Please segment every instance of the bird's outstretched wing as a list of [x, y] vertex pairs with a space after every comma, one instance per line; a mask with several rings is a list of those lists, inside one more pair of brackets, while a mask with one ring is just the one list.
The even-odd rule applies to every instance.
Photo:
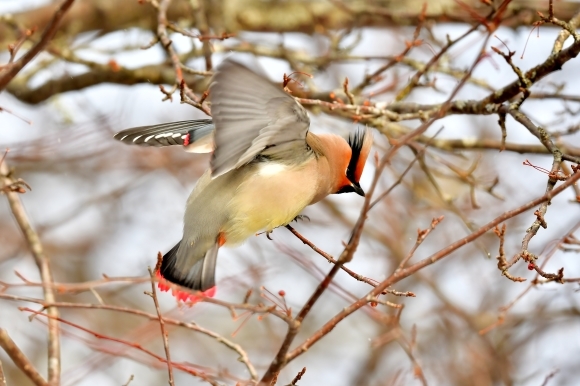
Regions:
[[211, 82], [210, 91], [213, 120], [208, 119], [177, 122], [131, 128], [117, 133], [114, 138], [125, 143], [146, 146], [154, 146], [185, 145], [188, 151], [199, 152], [214, 151], [211, 163], [212, 174], [214, 178], [232, 169], [245, 165], [267, 148], [269, 157], [284, 159], [300, 159], [299, 151], [306, 152], [306, 137], [310, 122], [307, 111], [280, 87], [242, 65], [228, 59], [219, 66]]
[[305, 140], [310, 122], [306, 110], [278, 86], [244, 66], [228, 59], [219, 66], [210, 85], [210, 98], [212, 102], [212, 113], [215, 126], [215, 149], [211, 162], [212, 174], [214, 178], [232, 169], [237, 168], [250, 162], [265, 149], [268, 148], [268, 156], [284, 158], [284, 153], [301, 151], [305, 152], [307, 148]]

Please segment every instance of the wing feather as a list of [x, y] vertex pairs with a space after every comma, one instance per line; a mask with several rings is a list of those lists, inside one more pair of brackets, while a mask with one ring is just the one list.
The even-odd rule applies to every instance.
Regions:
[[[295, 142], [298, 150], [307, 151], [305, 140], [310, 121], [304, 108], [300, 105], [280, 87], [242, 65], [227, 59], [218, 68], [210, 88], [210, 97], [212, 101], [212, 113], [216, 129], [215, 134], [216, 147], [211, 162], [212, 174], [214, 178], [232, 169], [237, 168], [250, 162], [265, 149], [283, 145], [280, 150], [286, 149]], [[276, 148], [268, 150], [269, 156], [276, 157]]]
[[124, 130], [116, 134], [114, 138], [124, 143], [145, 146], [150, 146], [159, 147], [175, 145], [189, 146], [202, 153], [204, 148], [208, 152], [213, 150], [213, 140], [212, 136], [214, 129], [214, 125], [212, 119], [204, 119], [202, 120], [193, 120], [165, 123], [156, 125], [136, 127]]

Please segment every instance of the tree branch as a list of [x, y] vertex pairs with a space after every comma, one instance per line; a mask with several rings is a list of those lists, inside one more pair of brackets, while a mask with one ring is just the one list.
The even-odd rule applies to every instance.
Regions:
[[[400, 2], [382, 2], [380, 6], [371, 3], [352, 0], [325, 0], [278, 2], [271, 3], [258, 0], [226, 0], [221, 4], [217, 3], [208, 8], [209, 13], [208, 17], [220, 31], [236, 32], [240, 31], [273, 32], [298, 32], [311, 34], [317, 31], [322, 31], [368, 27], [384, 27], [416, 26], [420, 18], [420, 8], [402, 7]], [[156, 26], [156, 13], [152, 8], [139, 2], [110, 0], [85, 0], [63, 20], [63, 28], [76, 33], [95, 31], [106, 33], [117, 31], [137, 25], [146, 30], [154, 30]], [[538, 20], [537, 11], [548, 11], [547, 2], [543, 0], [512, 0], [508, 8], [503, 25], [512, 28], [530, 25], [534, 20]], [[450, 0], [439, 0], [436, 6], [429, 6], [424, 19], [428, 22], [465, 23], [466, 19], [465, 10], [458, 1]], [[34, 25], [42, 28], [48, 24], [48, 16], [53, 14], [56, 7], [52, 4], [13, 15], [12, 19], [17, 25], [28, 26]], [[173, 0], [168, 10], [168, 18], [175, 21], [189, 17], [192, 13], [191, 0]], [[557, 18], [563, 20], [570, 20], [580, 9], [580, 4], [570, 1], [560, 1], [554, 11]], [[485, 16], [491, 8], [479, 0], [464, 0], [477, 16]], [[0, 43], [4, 46], [17, 38], [12, 29], [0, 24]]]
[[160, 327], [164, 348], [165, 353], [168, 372], [168, 381], [170, 386], [175, 386], [169, 344], [169, 340], [167, 331], [166, 331], [164, 319], [161, 313], [158, 300], [156, 291], [156, 287], [155, 276], [152, 269], [149, 266], [148, 270], [149, 270], [151, 285], [152, 289], [150, 295], [153, 299]]
[[504, 213], [465, 237], [455, 242], [426, 258], [405, 269], [396, 272], [382, 282], [365, 296], [349, 306], [345, 308], [331, 319], [302, 344], [286, 355], [287, 364], [288, 363], [307, 350], [314, 344], [331, 331], [341, 321], [357, 310], [364, 306], [369, 300], [379, 295], [382, 291], [405, 278], [410, 276], [427, 266], [431, 265], [440, 260], [448, 256], [453, 252], [475, 240], [487, 232], [503, 222], [520, 214], [544, 202], [549, 201], [557, 195], [580, 180], [580, 172], [576, 172], [561, 185], [537, 199], [531, 201], [513, 210]]
[[[5, 191], [12, 213], [18, 224], [32, 253], [36, 264], [39, 270], [43, 286], [44, 298], [47, 303], [55, 303], [55, 298], [54, 288], [52, 286], [53, 280], [49, 262], [49, 258], [45, 255], [41, 241], [36, 231], [32, 226], [21, 201], [18, 193], [13, 191]], [[59, 329], [58, 322], [53, 318], [58, 318], [58, 309], [54, 307], [49, 307], [46, 312], [52, 317], [48, 322], [48, 381], [50, 385], [56, 386], [60, 384], [60, 372], [61, 368], [60, 357], [60, 352]], [[0, 180], [4, 186], [14, 183], [5, 159], [0, 165]]]
[[0, 362], [0, 386], [7, 386], [5, 374], [3, 368], [1, 360]]
[[39, 42], [37, 43], [18, 60], [12, 63], [9, 63], [5, 69], [0, 74], [0, 91], [4, 90], [7, 85], [20, 71], [28, 63], [51, 41], [58, 29], [60, 22], [75, 0], [64, 0], [58, 9], [54, 13], [52, 18], [43, 33]]
[[4, 329], [0, 329], [0, 345], [18, 368], [37, 386], [49, 386], [49, 385], [38, 372], [30, 361], [12, 340], [8, 334]]

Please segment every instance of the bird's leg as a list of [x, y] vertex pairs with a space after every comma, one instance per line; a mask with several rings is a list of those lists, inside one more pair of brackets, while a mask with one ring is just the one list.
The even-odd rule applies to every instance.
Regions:
[[309, 216], [305, 215], [298, 215], [291, 221], [295, 221], [298, 222], [298, 220], [304, 221], [306, 220], [310, 221], [310, 220]]
[[270, 235], [273, 233], [273, 228], [272, 230], [268, 230], [261, 232], [257, 233], [256, 236], [258, 236], [263, 234], [267, 235], [266, 236], [269, 240], [273, 240]]
[[[267, 238], [270, 240], [273, 240], [271, 236], [270, 236], [273, 232], [273, 230], [279, 227], [282, 227], [289, 224], [283, 224], [285, 225], [281, 225], [271, 230], [269, 230], [256, 234], [259, 235], [265, 233]], [[298, 215], [290, 222], [295, 221], [301, 220], [303, 221], [307, 220], [310, 221], [310, 219], [308, 216], [304, 215]]]

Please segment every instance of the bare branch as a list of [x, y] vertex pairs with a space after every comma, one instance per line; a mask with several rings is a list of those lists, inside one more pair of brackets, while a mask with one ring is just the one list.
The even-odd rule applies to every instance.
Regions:
[[165, 328], [164, 320], [159, 307], [159, 303], [157, 297], [155, 276], [150, 267], [148, 268], [151, 280], [151, 287], [152, 289], [150, 294], [154, 302], [155, 307], [157, 314], [159, 322], [164, 348], [167, 361], [166, 360], [167, 365], [169, 381], [169, 386], [174, 386], [173, 367], [172, 367], [170, 351], [168, 338], [168, 334]]
[[3, 368], [1, 360], [0, 362], [0, 386], [7, 386], [5, 374]]
[[377, 296], [383, 290], [422, 269], [448, 256], [456, 250], [468, 244], [503, 222], [520, 214], [536, 206], [541, 203], [548, 201], [575, 183], [580, 180], [580, 173], [577, 173], [561, 185], [541, 197], [510, 211], [504, 213], [465, 237], [453, 243], [441, 250], [403, 270], [396, 272], [388, 278], [382, 282], [366, 296], [360, 299], [343, 310], [332, 318], [322, 327], [302, 344], [290, 352], [286, 356], [287, 363], [294, 359], [305, 351], [333, 329], [338, 323], [363, 306], [368, 302], [367, 298]]
[[[5, 193], [11, 208], [13, 214], [22, 232], [31, 251], [39, 271], [43, 285], [44, 299], [49, 303], [55, 303], [55, 296], [53, 288], [50, 286], [53, 282], [49, 259], [45, 254], [42, 244], [38, 235], [32, 226], [21, 201], [18, 193], [13, 191], [9, 191]], [[52, 385], [58, 385], [60, 382], [60, 371], [61, 367], [60, 358], [60, 350], [59, 327], [55, 319], [50, 319], [48, 325], [48, 382]], [[14, 182], [10, 175], [8, 166], [5, 160], [0, 165], [0, 181], [6, 186], [13, 184]], [[58, 318], [58, 310], [51, 306], [47, 311], [50, 316]]]
[[20, 71], [24, 66], [34, 58], [37, 54], [43, 50], [46, 45], [50, 42], [58, 30], [60, 22], [75, 0], [64, 0], [56, 11], [43, 33], [39, 42], [32, 47], [29, 51], [16, 61], [7, 65], [7, 67], [0, 72], [0, 91], [2, 91], [8, 84]]
[[[37, 386], [50, 386], [37, 371], [29, 360], [20, 350], [12, 340], [8, 334], [4, 329], [0, 329], [0, 345], [18, 368]], [[3, 373], [1, 379], [4, 379]]]

